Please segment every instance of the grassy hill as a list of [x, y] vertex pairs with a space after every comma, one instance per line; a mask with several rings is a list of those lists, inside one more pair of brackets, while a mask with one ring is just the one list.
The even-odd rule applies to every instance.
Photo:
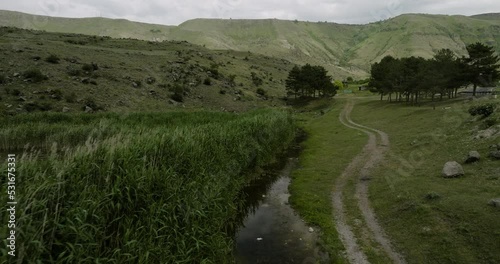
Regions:
[[146, 40], [183, 40], [215, 49], [246, 51], [277, 57], [286, 58], [297, 64], [310, 63], [323, 65], [336, 76], [341, 77], [353, 76], [358, 77], [366, 77], [371, 63], [378, 61], [385, 55], [402, 56], [416, 56], [431, 57], [437, 49], [448, 48], [460, 55], [465, 55], [465, 45], [478, 41], [492, 45], [500, 52], [500, 16], [496, 14], [486, 14], [469, 17], [459, 16], [410, 14], [379, 22], [366, 25], [343, 25], [334, 23], [318, 22], [287, 21], [274, 19], [249, 20], [196, 19], [187, 21], [177, 26], [164, 26], [101, 18], [89, 18], [75, 19], [42, 17], [7, 11], [0, 11], [0, 25], [4, 25], [55, 32], [75, 33], [114, 37], [135, 38]]
[[87, 105], [94, 110], [103, 109], [114, 111], [159, 111], [178, 108], [241, 111], [266, 106], [279, 106], [285, 103], [280, 99], [285, 96], [284, 81], [292, 65], [289, 61], [246, 52], [230, 51], [215, 51], [185, 42], [171, 41], [157, 42], [71, 34], [51, 33], [10, 28], [0, 28], [0, 59], [3, 63], [0, 67], [0, 113], [11, 113], [42, 110], [65, 111], [77, 112], [83, 111]]

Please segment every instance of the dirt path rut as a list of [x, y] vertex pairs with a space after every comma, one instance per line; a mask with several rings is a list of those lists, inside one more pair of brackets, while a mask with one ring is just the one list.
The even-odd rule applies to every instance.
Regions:
[[[362, 152], [355, 157], [341, 175], [336, 181], [333, 191], [332, 200], [335, 224], [341, 239], [346, 249], [347, 257], [351, 263], [356, 264], [369, 263], [368, 259], [359, 246], [357, 239], [347, 221], [346, 212], [344, 208], [344, 195], [353, 195], [358, 201], [358, 206], [361, 212], [367, 227], [370, 231], [370, 237], [379, 244], [381, 248], [393, 263], [402, 264], [407, 263], [400, 254], [396, 252], [376, 218], [375, 214], [370, 205], [368, 190], [368, 186], [370, 177], [370, 171], [383, 160], [385, 153], [389, 149], [390, 143], [388, 135], [382, 131], [367, 127], [356, 123], [351, 120], [350, 115], [354, 107], [354, 103], [351, 99], [346, 104], [342, 112], [339, 117], [340, 122], [347, 127], [360, 131], [368, 135], [369, 139]], [[343, 192], [348, 181], [353, 178], [357, 179], [355, 194], [347, 194]]]

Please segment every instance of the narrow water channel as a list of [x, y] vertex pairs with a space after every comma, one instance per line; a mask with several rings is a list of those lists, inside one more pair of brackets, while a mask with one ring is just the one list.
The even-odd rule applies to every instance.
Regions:
[[247, 214], [243, 222], [243, 226], [237, 231], [235, 239], [236, 246], [235, 253], [237, 263], [243, 264], [268, 263], [326, 263], [328, 259], [327, 255], [322, 253], [319, 248], [317, 230], [306, 225], [299, 216], [288, 203], [290, 195], [288, 189], [291, 180], [290, 175], [297, 163], [297, 157], [290, 158], [281, 169], [268, 173], [254, 182], [244, 190], [247, 196]]

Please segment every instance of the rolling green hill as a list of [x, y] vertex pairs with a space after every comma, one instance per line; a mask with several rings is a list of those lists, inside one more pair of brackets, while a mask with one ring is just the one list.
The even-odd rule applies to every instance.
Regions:
[[333, 23], [319, 22], [286, 21], [277, 19], [249, 20], [197, 19], [187, 21], [177, 26], [165, 26], [131, 22], [126, 20], [118, 20], [99, 18], [85, 18], [81, 19], [53, 18], [29, 15], [10, 11], [0, 11], [0, 25], [4, 25], [57, 32], [77, 33], [116, 37], [128, 37], [149, 40], [184, 40], [213, 49], [229, 49], [239, 51], [249, 51], [270, 56], [285, 58], [297, 64], [310, 63], [323, 65], [336, 76], [343, 77], [351, 76], [366, 77], [371, 63], [378, 61], [386, 55], [401, 56], [414, 56], [431, 57], [437, 49], [448, 48], [460, 55], [465, 55], [465, 45], [478, 41], [492, 45], [500, 52], [500, 14], [486, 14], [469, 17], [461, 16], [411, 14], [403, 15], [384, 21], [363, 25], [345, 25]]
[[0, 72], [0, 115], [37, 111], [57, 111], [82, 112], [88, 106], [94, 110], [105, 110], [117, 112], [138, 111], [159, 111], [179, 109], [204, 109], [230, 111], [243, 111], [260, 107], [285, 105], [285, 101], [281, 100], [285, 95], [284, 81], [293, 64], [288, 61], [253, 53], [234, 51], [216, 51], [186, 42], [174, 41], [155, 42], [132, 39], [120, 39], [63, 33], [54, 33], [5, 27], [1, 27], [0, 32]]

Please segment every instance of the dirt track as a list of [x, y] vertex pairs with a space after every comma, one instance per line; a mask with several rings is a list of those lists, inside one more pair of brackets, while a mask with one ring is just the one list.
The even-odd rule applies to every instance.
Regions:
[[[351, 120], [350, 115], [354, 107], [354, 103], [351, 99], [346, 104], [339, 118], [342, 124], [348, 127], [362, 132], [368, 135], [369, 139], [362, 151], [354, 158], [335, 183], [332, 196], [332, 200], [335, 224], [341, 239], [346, 249], [347, 258], [351, 263], [356, 264], [369, 263], [365, 254], [360, 248], [357, 239], [347, 221], [346, 212], [344, 208], [344, 195], [354, 196], [358, 201], [359, 210], [362, 212], [363, 220], [370, 232], [369, 236], [380, 245], [380, 247], [391, 260], [394, 263], [402, 264], [406, 262], [402, 256], [396, 252], [376, 218], [375, 214], [370, 205], [368, 190], [369, 179], [371, 178], [370, 171], [383, 160], [385, 152], [389, 149], [390, 142], [387, 134], [381, 131], [358, 124]], [[356, 189], [356, 193], [349, 194], [344, 192], [348, 179], [357, 178]]]

